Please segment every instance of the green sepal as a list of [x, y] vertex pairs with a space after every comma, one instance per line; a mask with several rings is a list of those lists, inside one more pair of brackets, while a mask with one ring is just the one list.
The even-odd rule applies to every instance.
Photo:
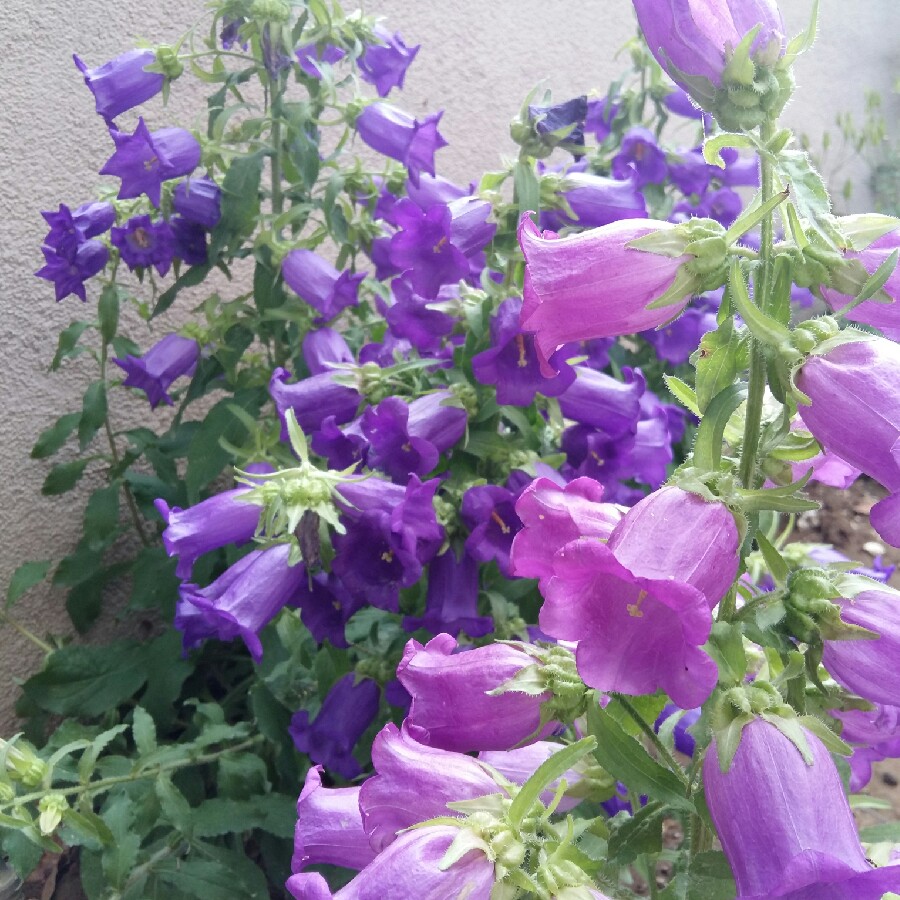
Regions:
[[697, 396], [693, 388], [681, 379], [672, 375], [664, 374], [663, 378], [670, 393], [683, 405], [698, 418], [702, 417], [697, 400]]
[[[838, 317], [843, 317], [862, 303], [874, 298], [882, 289], [895, 270], [900, 256], [900, 248], [893, 251], [867, 280], [852, 301], [833, 314]], [[882, 292], [882, 297], [875, 299], [893, 303], [893, 299]]]
[[789, 67], [797, 57], [811, 48], [816, 36], [818, 24], [819, 0], [814, 0], [809, 24], [806, 30], [790, 40], [779, 64], [783, 69]]
[[740, 683], [746, 674], [747, 668], [747, 660], [744, 648], [741, 628], [737, 625], [726, 622], [714, 622], [709, 640], [708, 647], [713, 658], [717, 664], [719, 672], [719, 682], [724, 685]]
[[764, 712], [759, 716], [776, 727], [797, 748], [807, 765], [812, 765], [814, 761], [810, 747], [803, 730], [800, 719], [794, 715], [790, 717], [778, 714]]
[[724, 431], [730, 417], [746, 398], [748, 388], [743, 384], [732, 384], [714, 397], [707, 408], [697, 433], [693, 451], [693, 467], [703, 474], [718, 472], [721, 460]]
[[864, 251], [869, 245], [890, 232], [900, 229], [900, 218], [876, 213], [867, 213], [836, 217], [837, 224], [853, 251]]
[[748, 290], [739, 260], [732, 263], [729, 275], [732, 302], [744, 320], [750, 332], [756, 340], [791, 357], [792, 361], [800, 357], [791, 345], [791, 331], [779, 322], [765, 313], [750, 299]]
[[714, 731], [717, 753], [717, 759], [721, 773], [728, 773], [739, 745], [743, 729], [756, 718], [751, 714], [747, 713], [732, 718], [723, 729]]
[[751, 136], [741, 133], [723, 132], [705, 139], [702, 150], [704, 159], [707, 164], [716, 166], [724, 170], [727, 165], [721, 154], [721, 149], [729, 148], [757, 150], [757, 145]]

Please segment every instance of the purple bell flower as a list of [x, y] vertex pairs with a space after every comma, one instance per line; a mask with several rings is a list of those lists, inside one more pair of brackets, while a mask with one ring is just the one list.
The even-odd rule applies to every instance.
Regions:
[[673, 716], [678, 715], [678, 719], [673, 729], [672, 733], [675, 749], [684, 755], [692, 757], [696, 749], [696, 742], [690, 731], [691, 727], [700, 719], [701, 709], [682, 710], [673, 704], [667, 704], [660, 713], [654, 725], [654, 729], [658, 732], [664, 723]]
[[362, 140], [374, 150], [400, 162], [408, 169], [409, 178], [413, 185], [418, 185], [421, 172], [435, 176], [434, 153], [447, 143], [437, 130], [442, 112], [431, 115], [420, 121], [401, 110], [386, 103], [376, 103], [365, 108], [356, 121], [356, 128]]
[[246, 51], [249, 49], [249, 43], [240, 41], [240, 29], [245, 25], [247, 20], [243, 17], [234, 17], [224, 16], [222, 19], [222, 28], [220, 34], [220, 39], [223, 50], [231, 50], [236, 44]]
[[508, 298], [501, 303], [491, 321], [492, 348], [476, 355], [472, 360], [473, 375], [480, 384], [495, 384], [497, 402], [504, 405], [531, 406], [537, 393], [550, 397], [558, 396], [570, 386], [575, 379], [575, 370], [565, 362], [566, 348], [561, 348], [551, 358], [550, 365], [558, 370], [558, 374], [548, 378], [542, 374], [534, 343], [534, 335], [523, 332], [519, 326], [522, 304], [519, 298]]
[[285, 416], [288, 409], [293, 409], [300, 429], [307, 433], [317, 430], [328, 416], [332, 416], [337, 424], [343, 424], [354, 418], [361, 399], [359, 392], [353, 388], [339, 383], [335, 379], [337, 373], [323, 372], [293, 384], [286, 383], [292, 375], [282, 368], [275, 368], [268, 388], [282, 423], [281, 439], [285, 442], [288, 438]]
[[156, 62], [156, 53], [149, 49], [133, 49], [92, 70], [76, 55], [72, 55], [74, 62], [84, 76], [85, 83], [94, 95], [97, 113], [109, 122], [122, 113], [152, 98], [162, 90], [166, 78], [162, 73], [146, 71], [146, 67]]
[[561, 188], [562, 195], [574, 214], [574, 219], [560, 210], [549, 210], [541, 220], [542, 228], [556, 230], [567, 225], [576, 225], [583, 229], [603, 226], [622, 219], [647, 218], [646, 202], [635, 181], [611, 179], [585, 172], [569, 172], [563, 178]]
[[500, 485], [487, 484], [471, 487], [464, 493], [459, 516], [471, 532], [465, 542], [466, 551], [481, 563], [495, 560], [504, 577], [511, 577], [510, 552], [513, 540], [522, 525], [515, 512], [516, 493]]
[[[171, 507], [162, 499], [155, 500], [154, 505], [166, 525], [162, 535], [163, 546], [170, 557], [178, 557], [176, 576], [181, 579], [189, 578], [195, 561], [208, 552], [232, 544], [242, 544], [252, 539], [259, 523], [261, 506], [239, 499], [252, 489], [248, 486], [241, 486], [210, 497], [186, 509]], [[263, 463], [248, 465], [246, 472], [273, 472], [271, 465]]]
[[85, 241], [104, 233], [114, 224], [116, 218], [115, 209], [110, 202], [88, 202], [71, 211], [65, 204], [60, 204], [57, 212], [45, 211], [40, 213], [51, 228], [43, 241], [45, 246], [56, 251], [65, 258], [71, 259]]
[[641, 372], [628, 369], [623, 370], [625, 381], [620, 381], [606, 374], [585, 366], [575, 366], [576, 379], [559, 397], [560, 408], [565, 417], [601, 430], [609, 439], [616, 439], [635, 432], [641, 411], [640, 399], [645, 390], [646, 384]]
[[900, 707], [883, 704], [875, 704], [872, 710], [851, 709], [847, 710], [834, 710], [830, 713], [842, 722], [841, 739], [853, 746], [853, 752], [848, 761], [851, 769], [849, 789], [853, 792], [860, 792], [872, 778], [872, 764], [883, 759], [900, 757]]
[[521, 577], [544, 578], [553, 575], [553, 557], [565, 544], [582, 537], [606, 542], [625, 511], [614, 504], [604, 501], [604, 488], [593, 479], [581, 477], [561, 486], [547, 478], [538, 478], [525, 488], [516, 503], [516, 513], [524, 526], [515, 536], [511, 552], [511, 567], [514, 574]]
[[392, 34], [380, 26], [376, 26], [374, 32], [380, 43], [368, 45], [358, 61], [360, 72], [363, 79], [374, 86], [380, 97], [386, 97], [394, 87], [402, 89], [407, 69], [411, 65], [421, 46], [407, 47], [398, 33]]
[[[558, 104], [547, 106], [528, 105], [528, 114], [534, 125], [535, 132], [542, 136], [548, 135], [570, 147], [575, 148], [584, 147], [584, 124], [588, 111], [587, 96], [579, 96]], [[559, 137], [560, 132], [563, 136]]]
[[389, 723], [377, 735], [372, 746], [372, 761], [376, 774], [364, 783], [360, 792], [359, 803], [364, 829], [373, 847], [380, 852], [392, 843], [400, 832], [432, 818], [455, 815], [446, 803], [470, 800], [501, 792], [499, 786], [475, 759], [465, 754], [429, 746], [417, 740], [422, 732], [407, 722], [401, 728]]
[[313, 43], [296, 48], [295, 54], [301, 70], [310, 77], [319, 79], [323, 76], [319, 65], [323, 63], [330, 66], [346, 57], [346, 51], [339, 47], [329, 44], [322, 45], [317, 43]]
[[351, 364], [355, 362], [352, 352], [341, 334], [328, 327], [323, 327], [307, 332], [303, 339], [302, 346], [303, 358], [312, 375], [316, 375], [333, 371], [333, 364]]
[[602, 143], [611, 134], [612, 124], [620, 110], [620, 105], [607, 98], [591, 99], [587, 101], [587, 112], [584, 123], [584, 129], [586, 133], [592, 134], [598, 143]]
[[360, 419], [355, 420], [342, 429], [337, 426], [335, 416], [328, 416], [321, 423], [318, 430], [313, 433], [310, 443], [313, 451], [327, 460], [330, 469], [343, 470], [355, 467], [360, 468], [365, 461], [369, 444], [360, 429]]
[[314, 721], [310, 722], [309, 713], [302, 709], [292, 716], [289, 732], [298, 751], [306, 754], [315, 762], [349, 780], [361, 774], [362, 768], [351, 752], [355, 745], [377, 715], [379, 702], [379, 687], [372, 679], [364, 678], [357, 682], [353, 673], [348, 673], [333, 683]]
[[459, 559], [451, 549], [433, 560], [429, 565], [425, 615], [421, 617], [406, 616], [403, 620], [403, 628], [407, 631], [425, 629], [433, 634], [448, 633], [457, 638], [461, 631], [472, 637], [482, 637], [493, 631], [493, 619], [489, 616], [477, 616], [479, 586], [479, 568], [477, 563], [465, 550]]
[[492, 696], [488, 692], [500, 686], [527, 667], [539, 665], [531, 655], [511, 645], [495, 644], [457, 652], [457, 641], [446, 633], [435, 637], [424, 646], [413, 639], [408, 642], [396, 675], [413, 699], [407, 722], [423, 730], [424, 734], [417, 733], [418, 740], [429, 745], [463, 753], [475, 750], [507, 750], [524, 742], [537, 740], [545, 735], [538, 733], [541, 717], [541, 704], [550, 698], [550, 692], [535, 695], [512, 691]]
[[377, 854], [370, 844], [368, 836], [363, 829], [359, 803], [360, 787], [326, 788], [321, 784], [322, 766], [316, 765], [309, 769], [297, 805], [297, 820], [294, 837], [294, 848], [291, 864], [292, 873], [298, 873], [308, 866], [326, 864], [340, 866], [359, 871], [371, 862]]
[[320, 646], [326, 639], [335, 647], [345, 648], [349, 646], [344, 630], [347, 622], [363, 605], [363, 598], [354, 598], [334, 573], [316, 572], [301, 583], [291, 601], [292, 605], [299, 608], [301, 620]]
[[169, 220], [174, 240], [174, 255], [189, 265], [202, 265], [208, 261], [208, 251], [206, 238], [207, 234], [206, 230], [201, 226], [184, 219], [180, 216], [174, 215]]
[[670, 163], [668, 167], [669, 176], [671, 180], [681, 192], [687, 196], [693, 195], [702, 196], [708, 188], [713, 177], [721, 170], [706, 163], [700, 148], [689, 150], [680, 154], [677, 162]]
[[[394, 280], [391, 289], [396, 302], [386, 309], [384, 315], [391, 332], [395, 337], [406, 340], [422, 354], [436, 353], [443, 344], [444, 340], [454, 329], [457, 320], [446, 313], [429, 306], [429, 300], [416, 294], [411, 285], [403, 278]], [[441, 295], [456, 289], [445, 286], [439, 290], [437, 301], [441, 302]]]
[[697, 348], [703, 335], [717, 328], [716, 314], [713, 309], [691, 306], [677, 319], [657, 329], [641, 332], [641, 336], [653, 347], [658, 357], [674, 365], [681, 365], [687, 362], [690, 356]]
[[826, 897], [835, 900], [880, 900], [885, 891], [900, 888], [900, 865], [873, 869], [866, 859], [838, 772], [827, 749], [815, 735], [804, 729], [814, 762], [808, 766], [796, 746], [773, 725], [762, 719], [754, 719], [744, 728], [731, 767], [726, 774], [719, 767], [716, 740], [712, 742], [703, 762], [703, 778], [707, 805], [736, 883], [738, 900], [765, 900], [776, 897], [786, 900], [812, 900]]
[[288, 566], [290, 545], [280, 544], [265, 550], [253, 551], [234, 564], [209, 586], [202, 588], [188, 582], [180, 586], [180, 599], [175, 621], [176, 627], [183, 631], [185, 649], [195, 646], [203, 639], [211, 637], [226, 641], [242, 638], [255, 662], [262, 658], [262, 645], [258, 634], [291, 599], [306, 576], [304, 566]]
[[663, 100], [665, 107], [670, 111], [676, 114], [687, 118], [698, 119], [702, 119], [704, 115], [703, 111], [694, 104], [687, 93], [680, 88], [676, 86], [671, 92], [667, 94]]
[[345, 271], [340, 273], [329, 263], [313, 251], [304, 249], [298, 249], [288, 252], [282, 263], [282, 272], [285, 282], [291, 289], [320, 313], [325, 320], [332, 319], [342, 310], [348, 307], [357, 305], [359, 285], [365, 277], [365, 273], [355, 274]]
[[825, 640], [822, 661], [824, 666], [838, 682], [865, 699], [883, 704], [900, 705], [900, 595], [890, 590], [866, 590], [849, 599], [839, 598], [835, 601], [841, 608], [841, 619], [848, 624], [859, 626], [877, 634], [877, 639], [841, 640]]
[[448, 866], [443, 863], [447, 853], [460, 831], [456, 826], [434, 825], [405, 832], [343, 888], [332, 894], [323, 876], [317, 873], [302, 873], [294, 875], [285, 883], [294, 900], [362, 900], [366, 898], [465, 898], [469, 900], [490, 900], [495, 881], [494, 865], [481, 849], [472, 849]]
[[652, 132], [643, 127], [637, 126], [626, 132], [622, 139], [619, 152], [612, 159], [611, 170], [614, 177], [620, 179], [632, 179], [635, 187], [640, 188], [648, 184], [657, 184], [665, 180], [668, 172], [665, 153], [658, 145]]
[[820, 444], [854, 467], [880, 482], [891, 494], [872, 507], [871, 523], [887, 543], [900, 547], [900, 466], [895, 449], [900, 433], [900, 346], [888, 340], [876, 337], [842, 344], [822, 354], [809, 357], [795, 375], [797, 387], [812, 400], [811, 406], [800, 406], [799, 412], [805, 426]]
[[110, 258], [108, 249], [101, 241], [89, 240], [80, 244], [72, 255], [67, 255], [47, 246], [41, 247], [46, 263], [34, 274], [38, 277], [53, 282], [55, 289], [55, 298], [58, 302], [73, 293], [86, 303], [85, 282], [103, 269]]
[[407, 196], [425, 211], [435, 205], [448, 205], [455, 200], [464, 198], [472, 194], [472, 185], [465, 189], [441, 176], [423, 173], [420, 176], [418, 185], [408, 184], [407, 189]]
[[112, 227], [111, 232], [111, 243], [119, 249], [121, 258], [131, 270], [155, 267], [160, 276], [164, 276], [168, 271], [175, 256], [175, 238], [172, 228], [166, 220], [152, 221], [148, 214], [130, 218], [123, 227]]
[[124, 387], [134, 387], [144, 391], [153, 410], [161, 403], [173, 404], [172, 399], [167, 392], [172, 383], [178, 378], [187, 375], [192, 375], [199, 359], [200, 349], [197, 341], [174, 334], [168, 334], [140, 357], [128, 355], [123, 359], [112, 360], [125, 371], [127, 376], [122, 383]]
[[118, 199], [130, 199], [145, 194], [156, 207], [160, 206], [161, 186], [164, 181], [190, 174], [199, 163], [201, 154], [200, 145], [190, 132], [179, 128], [164, 128], [151, 133], [141, 117], [134, 133], [130, 135], [111, 128], [110, 133], [116, 146], [115, 152], [100, 170], [100, 174], [111, 175], [121, 178], [121, 185], [118, 194]]
[[562, 238], [542, 235], [526, 214], [519, 224], [519, 240], [526, 262], [522, 329], [536, 333], [536, 346], [545, 376], [555, 374], [547, 361], [560, 346], [571, 341], [634, 333], [666, 323], [682, 310], [689, 298], [661, 309], [647, 310], [648, 303], [660, 296], [671, 286], [680, 267], [689, 257], [668, 257], [627, 248], [626, 244], [642, 236], [671, 228], [671, 224], [649, 220], [624, 220], [582, 233]]
[[201, 226], [208, 231], [212, 230], [219, 222], [221, 215], [221, 189], [213, 180], [206, 176], [202, 176], [185, 180], [176, 185], [173, 195], [173, 209], [188, 222]]

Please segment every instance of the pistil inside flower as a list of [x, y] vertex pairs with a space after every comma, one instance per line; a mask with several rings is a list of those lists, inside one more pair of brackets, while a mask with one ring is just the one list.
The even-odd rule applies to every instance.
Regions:
[[503, 534], [510, 534], [510, 528], [504, 521], [495, 508], [491, 513], [490, 517], [500, 528]]
[[526, 349], [523, 334], [520, 333], [515, 336], [515, 341], [518, 351], [518, 355], [517, 366], [521, 368], [527, 367], [528, 363], [526, 356]]
[[637, 618], [643, 617], [643, 612], [640, 608], [644, 599], [647, 597], [647, 591], [641, 588], [635, 603], [626, 605], [627, 610], [630, 616]]

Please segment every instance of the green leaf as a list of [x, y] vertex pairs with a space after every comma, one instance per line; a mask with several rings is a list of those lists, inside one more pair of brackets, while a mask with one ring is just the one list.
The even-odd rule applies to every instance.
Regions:
[[732, 264], [729, 275], [730, 296], [733, 304], [744, 320], [751, 334], [759, 341], [778, 350], [789, 345], [791, 340], [791, 330], [765, 313], [750, 299], [740, 262], [736, 259]]
[[653, 799], [666, 802], [681, 809], [692, 810], [694, 806], [686, 796], [686, 787], [675, 774], [654, 760], [640, 742], [629, 736], [608, 710], [594, 704], [589, 707], [587, 717], [588, 731], [598, 739], [594, 755], [600, 765], [615, 778], [623, 782], [632, 790], [639, 794], [646, 794]]
[[702, 153], [705, 161], [710, 165], [715, 165], [722, 169], [726, 167], [725, 161], [721, 156], [721, 149], [730, 148], [756, 150], [756, 144], [750, 136], [738, 133], [722, 132], [704, 141]]
[[102, 289], [98, 304], [98, 310], [101, 338], [105, 346], [111, 343], [117, 332], [119, 317], [119, 290], [115, 284], [108, 284]]
[[28, 590], [44, 581], [52, 563], [49, 559], [39, 561], [28, 561], [17, 567], [10, 580], [7, 592], [5, 608], [9, 610]]
[[714, 397], [731, 385], [739, 372], [743, 371], [747, 365], [747, 347], [744, 335], [733, 328], [733, 319], [729, 318], [718, 328], [702, 336], [697, 357], [696, 393], [697, 405], [702, 414]]
[[112, 887], [122, 888], [135, 866], [142, 838], [135, 831], [134, 826], [135, 816], [133, 803], [127, 795], [121, 795], [104, 807], [103, 817], [114, 838], [113, 843], [105, 849], [102, 858], [102, 870]]
[[513, 172], [515, 201], [521, 216], [526, 212], [540, 212], [540, 185], [534, 170], [533, 164], [530, 160], [520, 159], [516, 164]]
[[83, 785], [90, 781], [95, 769], [97, 761], [105, 748], [119, 735], [128, 729], [128, 725], [120, 724], [104, 731], [91, 742], [89, 747], [82, 755], [79, 761], [78, 770], [79, 780]]
[[148, 678], [146, 653], [141, 645], [133, 641], [119, 641], [100, 647], [68, 646], [56, 651], [48, 657], [44, 669], [24, 683], [23, 689], [26, 696], [40, 708], [59, 715], [92, 717], [102, 715], [136, 693]]
[[260, 829], [279, 837], [288, 838], [293, 834], [296, 817], [296, 799], [288, 795], [269, 793], [246, 800], [234, 800], [216, 797], [203, 801], [193, 812], [195, 837], [215, 837], [231, 833], [240, 833], [256, 829]]
[[182, 289], [195, 286], [202, 283], [211, 270], [212, 266], [208, 264], [194, 265], [187, 269], [177, 278], [175, 282], [160, 295], [150, 317], [152, 319], [169, 309]]
[[791, 197], [788, 202], [792, 204], [801, 218], [806, 220], [807, 226], [813, 228], [825, 243], [835, 249], [841, 249], [844, 242], [843, 237], [832, 216], [830, 200], [824, 181], [814, 167], [807, 152], [798, 150], [783, 150], [777, 157], [776, 170], [779, 176], [791, 190]]
[[741, 682], [746, 674], [747, 664], [741, 629], [736, 625], [725, 622], [715, 622], [713, 627], [710, 639], [710, 647], [711, 653], [718, 666], [720, 684], [736, 684]]
[[758, 531], [755, 539], [769, 570], [775, 581], [778, 585], [782, 586], [786, 583], [789, 573], [789, 569], [787, 564], [781, 555], [761, 531]]
[[135, 560], [131, 570], [132, 589], [129, 601], [129, 609], [136, 610], [154, 609], [169, 619], [173, 613], [178, 596], [178, 588], [181, 582], [176, 576], [177, 559], [169, 557], [163, 546], [144, 547]]
[[694, 464], [700, 472], [717, 472], [721, 459], [724, 430], [731, 415], [745, 399], [747, 391], [746, 385], [734, 384], [716, 395], [710, 403], [698, 429], [693, 452], [694, 456]]
[[60, 366], [63, 359], [78, 355], [84, 350], [77, 345], [83, 333], [92, 325], [88, 322], [80, 321], [74, 321], [60, 333], [56, 352], [50, 366], [50, 371], [56, 371]]
[[147, 686], [140, 699], [141, 706], [146, 709], [160, 728], [167, 729], [176, 718], [175, 703], [180, 694], [182, 686], [196, 666], [192, 661], [182, 658], [181, 649], [181, 633], [174, 629], [170, 629], [142, 647], [146, 661], [147, 677]]
[[662, 850], [663, 823], [669, 809], [666, 804], [656, 801], [651, 801], [641, 808], [633, 815], [619, 822], [613, 823], [608, 843], [608, 860], [615, 865], [629, 865], [640, 855], [646, 853], [656, 853]]
[[895, 843], [900, 842], [900, 822], [895, 821], [876, 824], [861, 828], [859, 833], [861, 840], [867, 843], [873, 843], [888, 842]]
[[41, 846], [20, 830], [0, 831], [0, 845], [6, 858], [19, 877], [24, 879], [34, 871], [40, 862], [44, 852]]
[[54, 466], [47, 475], [41, 489], [41, 493], [46, 496], [52, 496], [64, 493], [72, 489], [81, 478], [88, 464], [89, 459], [79, 459]]
[[[263, 873], [242, 855], [221, 851], [227, 855], [225, 860], [209, 860], [193, 856], [182, 859], [168, 859], [153, 868], [156, 879], [169, 887], [145, 895], [172, 898], [172, 890], [177, 891], [177, 898], [202, 898], [206, 900], [234, 900], [237, 896], [245, 900], [268, 900], [269, 895], [267, 883]], [[248, 867], [256, 872], [256, 877], [250, 877]]]
[[691, 858], [687, 900], [735, 900], [736, 890], [730, 866], [723, 853], [716, 851], [710, 851], [697, 854]]
[[193, 831], [192, 811], [189, 803], [167, 774], [161, 774], [156, 777], [154, 788], [161, 805], [162, 817], [166, 820], [183, 835], [190, 837]]
[[696, 393], [688, 384], [681, 379], [675, 376], [664, 374], [663, 378], [669, 391], [675, 398], [698, 418], [702, 417], [698, 406]]
[[83, 452], [105, 422], [107, 414], [107, 405], [106, 386], [104, 382], [100, 381], [90, 384], [84, 395], [83, 400], [82, 412], [78, 427], [78, 433], [80, 448]]
[[30, 454], [32, 459], [43, 459], [53, 455], [63, 446], [78, 424], [81, 418], [81, 412], [72, 412], [62, 416], [51, 426], [42, 431]]
[[235, 158], [231, 163], [222, 182], [221, 217], [211, 236], [210, 258], [214, 259], [223, 248], [235, 249], [245, 237], [253, 232], [260, 212], [260, 185], [265, 153], [257, 152], [247, 156]]
[[[62, 817], [62, 824], [70, 829], [78, 839], [77, 843], [81, 843], [97, 849], [103, 846], [110, 846], [114, 840], [112, 833], [102, 818], [94, 813], [86, 810], [79, 811], [69, 808], [64, 811]], [[67, 844], [76, 842], [67, 839]]]
[[107, 584], [128, 569], [128, 563], [118, 563], [110, 566], [99, 568], [78, 582], [70, 591], [66, 600], [66, 609], [75, 628], [81, 633], [86, 632], [97, 619], [102, 611], [103, 593]]
[[233, 457], [222, 445], [221, 440], [238, 447], [246, 440], [248, 433], [246, 426], [229, 408], [233, 403], [256, 417], [266, 396], [260, 389], [246, 389], [220, 401], [210, 410], [195, 433], [188, 450], [185, 482], [188, 492], [189, 502], [198, 502], [200, 491], [219, 475], [223, 468]]
[[132, 713], [132, 734], [138, 753], [142, 756], [148, 755], [157, 749], [157, 737], [155, 724], [152, 717], [140, 706], [136, 706]]
[[112, 484], [106, 487], [96, 490], [91, 496], [86, 507], [83, 520], [84, 532], [87, 546], [91, 549], [101, 549], [118, 528], [119, 518], [119, 497], [120, 489], [118, 484]]

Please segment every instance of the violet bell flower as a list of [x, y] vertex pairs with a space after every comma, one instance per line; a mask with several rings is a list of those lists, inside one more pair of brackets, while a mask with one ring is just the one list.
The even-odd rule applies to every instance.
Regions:
[[[407, 340], [423, 355], [432, 354], [439, 351], [445, 340], [452, 332], [456, 324], [454, 317], [429, 305], [429, 300], [416, 294], [410, 284], [403, 278], [397, 278], [391, 284], [391, 289], [395, 302], [385, 310], [384, 316], [392, 335], [402, 340]], [[439, 290], [436, 302], [441, 303], [447, 297], [458, 295], [458, 288], [447, 285]]]
[[37, 277], [54, 282], [56, 303], [71, 294], [78, 296], [82, 301], [86, 302], [85, 282], [103, 269], [109, 260], [109, 249], [99, 240], [88, 240], [81, 243], [72, 254], [62, 253], [50, 247], [41, 247], [46, 263], [35, 273]]
[[703, 778], [707, 805], [736, 883], [738, 900], [766, 900], [777, 897], [787, 900], [810, 900], [826, 897], [836, 900], [880, 900], [884, 892], [900, 888], [900, 866], [871, 867], [862, 848], [839, 775], [827, 749], [815, 734], [802, 729], [814, 760], [808, 765], [796, 746], [772, 724], [757, 717], [744, 728], [729, 772], [721, 772], [715, 738], [703, 761]]
[[160, 206], [162, 182], [190, 174], [199, 163], [201, 152], [200, 145], [190, 132], [179, 128], [164, 128], [151, 133], [141, 117], [133, 134], [127, 134], [111, 128], [110, 133], [116, 146], [115, 152], [100, 170], [100, 174], [114, 175], [122, 180], [118, 195], [118, 199], [130, 199], [145, 194], [156, 207]]
[[459, 515], [464, 523], [471, 531], [465, 543], [466, 550], [477, 560], [484, 563], [495, 560], [504, 577], [511, 577], [509, 554], [515, 534], [522, 526], [515, 512], [516, 493], [501, 485], [487, 484], [473, 486], [464, 493]]
[[348, 673], [334, 683], [326, 696], [318, 713], [312, 723], [307, 710], [300, 710], [292, 717], [289, 732], [297, 749], [328, 769], [347, 779], [356, 778], [363, 770], [351, 752], [377, 714], [379, 703], [379, 689], [375, 682], [367, 678], [357, 681], [353, 673]]
[[133, 49], [91, 70], [77, 55], [73, 55], [74, 62], [83, 75], [86, 84], [94, 96], [97, 113], [109, 122], [122, 113], [150, 99], [162, 90], [166, 78], [161, 72], [149, 72], [145, 69], [157, 61], [156, 53], [149, 49]]
[[560, 194], [575, 216], [571, 218], [565, 210], [547, 210], [542, 212], [541, 223], [543, 229], [557, 230], [567, 225], [577, 225], [583, 229], [603, 226], [622, 219], [647, 218], [646, 202], [634, 179], [620, 180], [612, 179], [589, 173], [588, 172], [567, 172], [561, 179]]
[[175, 238], [171, 225], [165, 220], [152, 221], [149, 215], [134, 216], [127, 221], [123, 227], [112, 227], [110, 235], [111, 243], [119, 249], [121, 259], [131, 271], [155, 267], [160, 276], [166, 276], [175, 256]]
[[357, 62], [363, 79], [374, 86], [380, 97], [386, 97], [394, 87], [402, 89], [406, 74], [421, 46], [407, 47], [399, 33], [392, 34], [379, 25], [375, 25], [374, 33], [379, 43], [368, 44]]
[[296, 249], [289, 252], [283, 259], [281, 268], [285, 283], [299, 296], [319, 312], [324, 319], [330, 320], [347, 307], [357, 305], [359, 285], [365, 277], [365, 273], [352, 274], [347, 270], [339, 273], [330, 263], [313, 251], [305, 249]]
[[435, 176], [434, 157], [436, 151], [447, 144], [437, 129], [442, 112], [431, 115], [421, 121], [401, 110], [386, 103], [375, 103], [365, 108], [356, 120], [356, 128], [363, 141], [376, 151], [400, 162], [407, 168], [412, 185], [418, 185], [421, 172]]
[[325, 371], [292, 384], [287, 383], [291, 377], [290, 373], [281, 368], [275, 368], [268, 388], [282, 423], [281, 438], [285, 442], [288, 438], [285, 415], [288, 409], [293, 410], [300, 428], [307, 434], [319, 429], [326, 418], [333, 417], [338, 425], [353, 420], [362, 397], [355, 388], [342, 384], [337, 380], [339, 373], [335, 371]]
[[619, 152], [612, 158], [611, 169], [614, 178], [631, 180], [636, 188], [641, 188], [648, 184], [657, 184], [665, 180], [668, 170], [665, 153], [658, 145], [652, 132], [642, 127], [633, 127], [623, 136]]
[[849, 464], [878, 481], [891, 493], [874, 505], [870, 514], [872, 525], [884, 540], [893, 546], [900, 546], [900, 468], [896, 448], [900, 433], [900, 347], [887, 339], [860, 334], [860, 340], [841, 344], [821, 354], [809, 356], [796, 373], [796, 386], [813, 402], [799, 407], [799, 414], [805, 426], [823, 447], [836, 454]]
[[557, 349], [567, 342], [633, 333], [664, 324], [680, 312], [689, 301], [689, 292], [680, 302], [658, 309], [646, 309], [649, 303], [663, 294], [672, 284], [680, 267], [691, 258], [685, 255], [675, 258], [628, 248], [626, 244], [640, 237], [674, 227], [669, 223], [647, 220], [624, 220], [564, 238], [557, 238], [552, 233], [542, 235], [526, 213], [519, 224], [519, 241], [526, 261], [522, 330], [536, 333], [536, 345], [544, 374], [549, 377], [555, 373], [547, 361]]
[[300, 69], [309, 76], [319, 80], [323, 74], [321, 67], [323, 63], [330, 66], [346, 57], [346, 51], [339, 47], [329, 44], [312, 43], [296, 48], [295, 53]]
[[848, 761], [851, 771], [849, 787], [852, 792], [860, 792], [872, 778], [872, 764], [883, 759], [900, 757], [900, 707], [884, 704], [875, 704], [871, 710], [852, 709], [848, 710], [832, 710], [831, 714], [842, 722], [841, 739], [853, 746], [853, 752]]
[[173, 382], [180, 377], [193, 374], [200, 354], [200, 348], [195, 340], [175, 334], [170, 334], [165, 336], [140, 357], [128, 355], [123, 359], [113, 359], [115, 363], [126, 372], [127, 377], [122, 383], [124, 387], [134, 387], [144, 391], [153, 410], [162, 402], [172, 406], [173, 402], [168, 392]]
[[219, 222], [221, 215], [221, 189], [208, 175], [187, 179], [176, 185], [173, 195], [173, 209], [186, 221], [203, 227], [206, 231], [211, 231]]
[[61, 203], [57, 212], [45, 211], [40, 214], [51, 228], [42, 242], [45, 246], [56, 251], [64, 257], [71, 259], [81, 245], [87, 240], [98, 236], [109, 230], [116, 220], [115, 208], [110, 202], [86, 202], [73, 210]]

